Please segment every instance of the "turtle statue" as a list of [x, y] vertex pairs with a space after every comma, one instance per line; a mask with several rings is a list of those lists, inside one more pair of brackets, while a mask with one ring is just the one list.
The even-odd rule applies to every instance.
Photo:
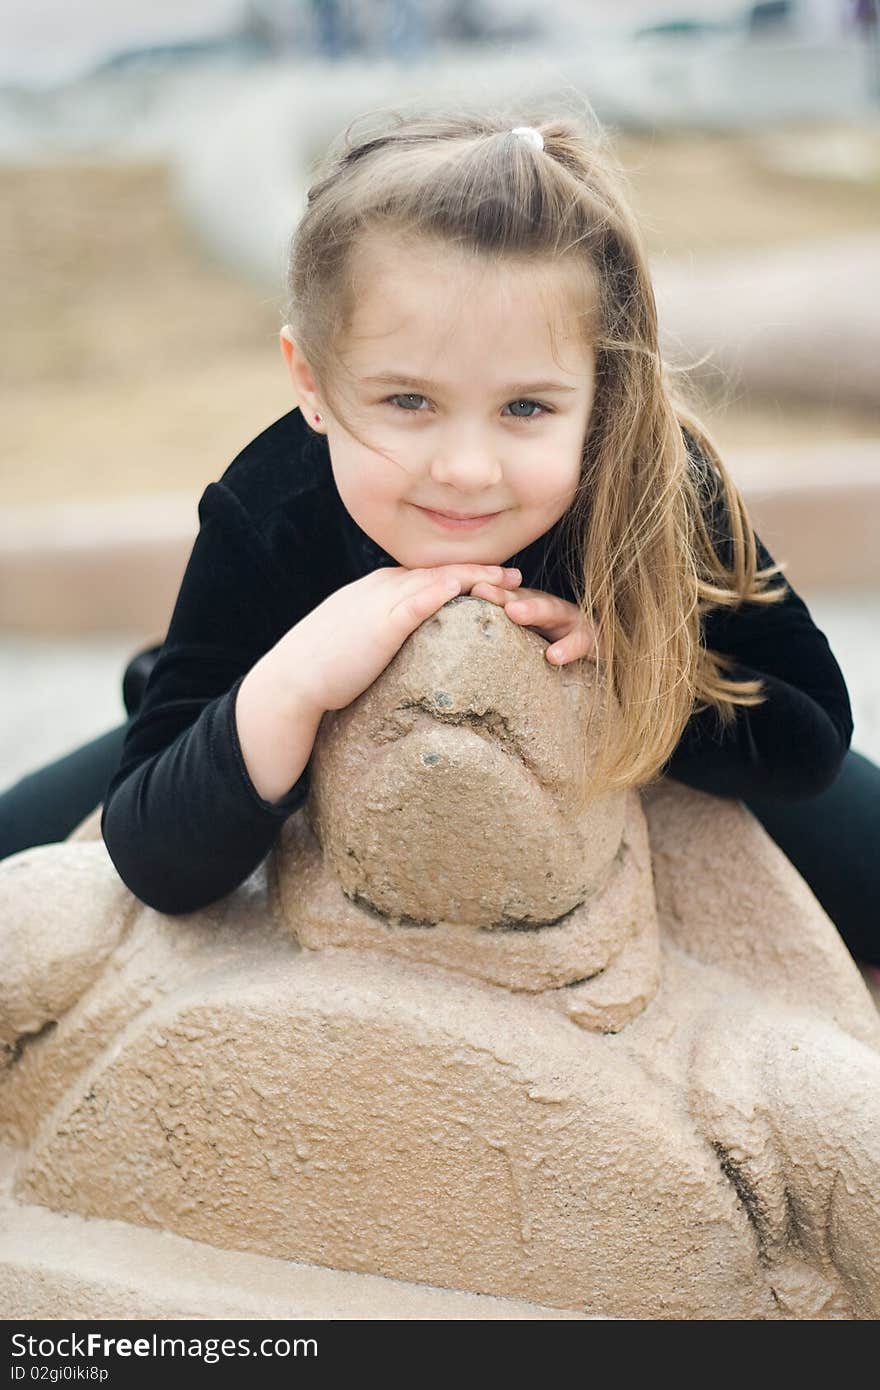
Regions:
[[[669, 780], [603, 795], [577, 810], [570, 763], [587, 713], [603, 693], [589, 661], [551, 670], [540, 637], [485, 600], [459, 595], [413, 633], [377, 681], [346, 709], [324, 715], [311, 758], [309, 801], [285, 822], [270, 854], [234, 892], [198, 912], [170, 917], [141, 904], [119, 880], [92, 818], [65, 843], [24, 851], [0, 864], [0, 1133], [10, 1208], [76, 1217], [84, 1234], [100, 1225], [197, 1242], [221, 1262], [256, 1254], [282, 1270], [292, 1262], [537, 1305], [551, 1315], [686, 1319], [873, 1318], [880, 1314], [880, 1017], [851, 956], [804, 881], [744, 805]], [[0, 1241], [0, 1273], [20, 1258]]]

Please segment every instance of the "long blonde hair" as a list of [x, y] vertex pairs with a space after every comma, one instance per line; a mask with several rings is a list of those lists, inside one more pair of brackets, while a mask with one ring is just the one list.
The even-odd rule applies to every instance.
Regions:
[[[375, 229], [435, 237], [496, 261], [509, 257], [565, 267], [583, 288], [583, 333], [597, 355], [595, 393], [576, 496], [559, 523], [560, 556], [583, 612], [595, 626], [598, 643], [597, 678], [606, 698], [598, 730], [586, 729], [578, 785], [582, 804], [605, 791], [646, 784], [660, 776], [693, 713], [713, 707], [725, 730], [736, 720], [735, 707], [763, 703], [763, 682], [730, 679], [731, 658], [705, 648], [702, 615], [711, 608], [780, 601], [787, 586], [767, 583], [783, 566], [758, 570], [755, 538], [746, 507], [705, 427], [690, 408], [659, 351], [657, 310], [640, 229], [629, 205], [625, 177], [602, 130], [589, 131], [575, 117], [548, 118], [494, 108], [488, 110], [370, 113], [375, 129], [352, 138], [353, 121], [331, 145], [318, 169], [289, 248], [286, 320], [329, 405], [341, 420], [334, 385], [342, 368], [339, 352], [355, 301], [353, 252], [364, 233]], [[531, 124], [541, 131], [543, 152], [510, 133], [513, 126]], [[723, 514], [729, 541], [706, 521]], [[729, 549], [727, 565], [716, 546], [723, 541]]]

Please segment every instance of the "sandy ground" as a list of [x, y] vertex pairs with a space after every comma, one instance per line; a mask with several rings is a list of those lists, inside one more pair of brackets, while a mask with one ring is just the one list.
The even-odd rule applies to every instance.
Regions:
[[[208, 261], [176, 217], [164, 165], [61, 164], [36, 167], [0, 167], [0, 204], [4, 209], [0, 272], [6, 358], [0, 395], [5, 423], [0, 451], [0, 502], [22, 503], [161, 491], [201, 491], [254, 435], [295, 404], [278, 345], [283, 290], [270, 297]], [[674, 134], [617, 139], [652, 256], [765, 245], [876, 229], [880, 212], [880, 130], [790, 130], [768, 136]], [[841, 408], [744, 399], [714, 408], [710, 419], [722, 446], [880, 435], [880, 419]], [[858, 176], [832, 179], [794, 167], [807, 150], [819, 165], [840, 160]]]

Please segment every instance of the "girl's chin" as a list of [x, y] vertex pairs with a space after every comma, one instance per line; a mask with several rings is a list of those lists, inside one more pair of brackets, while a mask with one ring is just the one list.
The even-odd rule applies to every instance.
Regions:
[[398, 561], [402, 565], [410, 569], [427, 569], [455, 564], [496, 565], [503, 565], [503, 559], [498, 557], [494, 552], [490, 555], [469, 549], [457, 548], [455, 552], [440, 553], [436, 551], [426, 553]]

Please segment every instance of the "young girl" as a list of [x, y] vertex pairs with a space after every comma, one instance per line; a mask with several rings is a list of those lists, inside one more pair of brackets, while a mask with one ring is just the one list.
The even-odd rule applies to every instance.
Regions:
[[101, 800], [103, 839], [121, 878], [142, 901], [167, 914], [192, 912], [231, 891], [255, 868], [307, 793], [309, 757], [322, 713], [348, 705], [376, 679], [409, 635], [456, 593], [482, 596], [546, 638], [549, 663], [591, 659], [613, 695], [596, 762], [582, 769], [585, 798], [606, 788], [645, 785], [662, 774], [749, 805], [809, 882], [855, 955], [880, 965], [880, 929], [876, 919], [880, 769], [849, 749], [853, 726], [846, 686], [826, 639], [757, 536], [712, 441], [680, 400], [659, 351], [656, 311], [645, 252], [607, 143], [567, 117], [524, 126], [495, 113], [397, 115], [360, 140], [348, 128], [330, 149], [291, 242], [287, 312], [280, 342], [299, 404], [250, 443], [200, 498], [198, 532], [163, 645], [135, 658], [124, 678], [128, 724], [14, 787], [2, 798], [1, 853], [64, 836]]

